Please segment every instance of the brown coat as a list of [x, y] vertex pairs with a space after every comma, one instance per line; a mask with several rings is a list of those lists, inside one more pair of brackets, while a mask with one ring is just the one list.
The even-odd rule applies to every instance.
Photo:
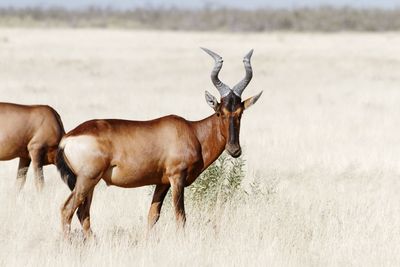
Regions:
[[59, 115], [53, 108], [43, 105], [33, 105], [31, 106], [8, 103], [0, 103], [0, 160], [10, 160], [16, 158], [20, 158], [17, 178], [18, 188], [21, 189], [25, 183], [27, 170], [31, 160], [32, 162], [36, 178], [36, 184], [38, 191], [43, 187], [43, 177], [42, 166], [55, 163], [56, 151], [60, 140], [65, 132]]

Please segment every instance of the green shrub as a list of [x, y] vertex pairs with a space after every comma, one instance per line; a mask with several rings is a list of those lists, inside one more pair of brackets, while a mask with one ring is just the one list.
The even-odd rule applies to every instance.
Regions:
[[193, 202], [193, 205], [206, 208], [213, 208], [218, 204], [230, 201], [235, 197], [243, 196], [245, 193], [241, 186], [245, 173], [244, 174], [245, 161], [242, 157], [235, 159], [223, 153], [217, 160], [206, 169], [188, 189], [186, 199]]

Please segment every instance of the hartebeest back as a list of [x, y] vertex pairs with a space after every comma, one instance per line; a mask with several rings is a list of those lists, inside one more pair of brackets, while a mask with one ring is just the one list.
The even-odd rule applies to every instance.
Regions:
[[17, 189], [20, 190], [25, 183], [28, 169], [31, 162], [33, 166], [35, 178], [35, 184], [38, 191], [42, 189], [44, 181], [42, 166], [50, 164], [54, 164], [58, 145], [65, 132], [59, 115], [53, 108], [43, 105], [33, 105], [31, 106], [8, 103], [0, 103], [0, 160], [10, 160], [15, 158], [19, 158], [19, 163], [17, 177]]
[[184, 187], [189, 185], [225, 150], [234, 157], [240, 156], [241, 152], [239, 140], [240, 119], [243, 111], [257, 101], [261, 93], [242, 102], [241, 94], [252, 78], [252, 69], [250, 63], [252, 50], [245, 56], [244, 61], [247, 76], [232, 89], [219, 80], [218, 74], [222, 66], [222, 58], [209, 50], [203, 49], [215, 59], [215, 66], [211, 74], [212, 81], [220, 93], [221, 97], [220, 103], [210, 93], [206, 92], [206, 101], [215, 110], [214, 114], [200, 121], [188, 121], [180, 117], [172, 115], [149, 121], [135, 121], [108, 119], [87, 121], [65, 135], [60, 144], [57, 157], [57, 165], [63, 178], [68, 184], [72, 192], [61, 209], [62, 222], [64, 233], [68, 235], [73, 214], [78, 209], [77, 214], [86, 235], [90, 234], [90, 207], [95, 186], [101, 178], [109, 185], [115, 185], [121, 187], [136, 187], [155, 184], [156, 186], [148, 218], [150, 228], [158, 219], [163, 201], [168, 190], [172, 185], [172, 196], [177, 220], [184, 223], [185, 219], [184, 202]]

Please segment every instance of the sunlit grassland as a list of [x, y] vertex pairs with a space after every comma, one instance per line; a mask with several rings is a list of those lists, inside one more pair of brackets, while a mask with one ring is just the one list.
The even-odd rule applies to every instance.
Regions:
[[[336, 34], [279, 33], [267, 34], [187, 33], [121, 30], [0, 29], [0, 89], [1, 101], [50, 104], [59, 112], [68, 131], [87, 119], [100, 118], [149, 119], [169, 114], [177, 114], [191, 120], [202, 119], [213, 112], [204, 101], [204, 89], [217, 94], [209, 79], [213, 62], [199, 47], [207, 47], [224, 56], [224, 66], [219, 77], [232, 86], [244, 76], [242, 58], [251, 48], [255, 49], [253, 60], [254, 78], [244, 93], [244, 99], [264, 90], [261, 99], [242, 117], [241, 142], [244, 152], [244, 177], [240, 187], [241, 197], [233, 197], [210, 209], [198, 207], [197, 202], [208, 208], [211, 200], [205, 194], [202, 201], [191, 197], [189, 187], [186, 200], [188, 221], [185, 231], [177, 232], [171, 207], [168, 203], [155, 230], [146, 238], [146, 219], [151, 197], [148, 188], [124, 189], [99, 184], [96, 188], [92, 208], [92, 226], [97, 238], [83, 244], [77, 219], [73, 221], [74, 236], [71, 242], [65, 242], [61, 235], [59, 208], [70, 192], [53, 166], [45, 167], [46, 188], [42, 194], [35, 193], [32, 175], [29, 171], [27, 186], [19, 196], [13, 195], [17, 161], [0, 162], [0, 265], [15, 266], [38, 265], [52, 266], [167, 265], [208, 265], [335, 266], [398, 265], [400, 261], [400, 176], [400, 89], [400, 33], [373, 34], [340, 33]], [[259, 184], [254, 193], [254, 183]]]

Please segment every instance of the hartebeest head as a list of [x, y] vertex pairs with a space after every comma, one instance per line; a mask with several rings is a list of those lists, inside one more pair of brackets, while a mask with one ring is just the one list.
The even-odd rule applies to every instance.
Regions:
[[220, 116], [223, 127], [221, 134], [225, 137], [226, 141], [225, 150], [233, 157], [239, 157], [241, 154], [241, 150], [239, 138], [240, 126], [240, 122], [243, 111], [256, 103], [262, 93], [262, 91], [258, 94], [242, 102], [241, 97], [242, 93], [252, 79], [252, 69], [250, 61], [253, 51], [252, 50], [245, 56], [243, 60], [246, 73], [245, 77], [237, 84], [232, 89], [217, 78], [222, 66], [223, 61], [222, 57], [206, 48], [201, 48], [215, 60], [215, 65], [211, 73], [211, 79], [214, 85], [218, 90], [221, 97], [220, 102], [212, 95], [207, 90], [205, 93], [206, 102], [214, 109], [219, 118]]

